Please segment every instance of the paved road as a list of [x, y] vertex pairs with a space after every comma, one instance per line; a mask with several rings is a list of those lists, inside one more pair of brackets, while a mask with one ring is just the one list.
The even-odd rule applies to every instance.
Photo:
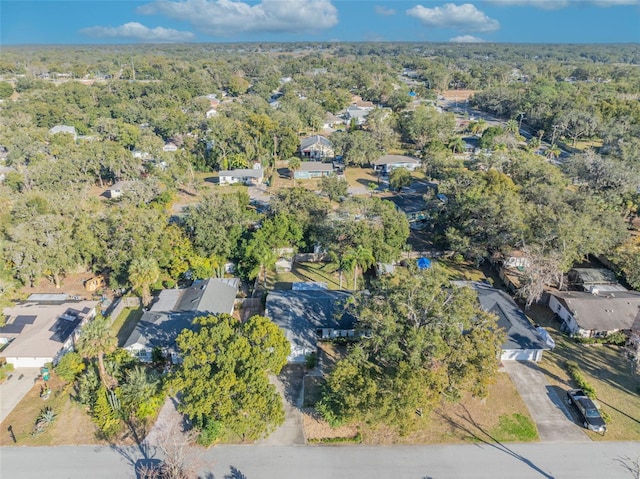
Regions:
[[590, 440], [575, 422], [555, 389], [547, 381], [542, 370], [533, 362], [504, 361], [504, 366], [511, 378], [537, 426], [540, 438], [543, 442], [574, 442]]
[[[623, 462], [629, 465], [640, 456], [640, 443], [590, 442], [591, 443], [489, 445], [484, 443], [464, 445], [426, 446], [290, 446], [286, 447], [252, 446], [221, 446], [205, 451], [195, 460], [200, 466], [200, 477], [211, 479], [331, 479], [335, 478], [364, 479], [462, 479], [531, 478], [630, 479], [635, 477], [624, 466]], [[138, 449], [115, 450], [110, 448], [84, 446], [79, 447], [31, 448], [12, 447], [0, 449], [0, 477], [15, 479], [32, 479], [38, 477], [53, 479], [71, 478], [114, 479], [135, 477], [134, 465], [140, 456]]]
[[33, 388], [35, 379], [40, 373], [40, 368], [18, 368], [8, 374], [12, 376], [0, 385], [0, 423], [3, 421], [28, 392]]

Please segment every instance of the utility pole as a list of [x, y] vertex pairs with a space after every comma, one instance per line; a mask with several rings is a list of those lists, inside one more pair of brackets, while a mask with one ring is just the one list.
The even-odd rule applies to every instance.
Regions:
[[131, 58], [132, 75], [132, 80], [134, 81], [136, 80], [135, 75], [135, 70], [133, 58]]

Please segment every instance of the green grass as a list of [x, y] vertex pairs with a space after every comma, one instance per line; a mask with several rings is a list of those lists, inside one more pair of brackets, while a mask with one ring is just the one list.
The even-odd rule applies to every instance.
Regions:
[[[286, 272], [276, 273], [272, 271], [268, 273], [267, 284], [267, 289], [291, 289], [292, 282], [321, 282], [327, 284], [328, 289], [336, 290], [340, 288], [339, 280], [339, 276], [336, 270], [336, 266], [331, 264], [322, 262], [314, 263], [308, 262], [300, 263], [294, 262], [291, 272]], [[343, 275], [342, 288], [347, 289], [353, 287], [353, 273]], [[357, 280], [362, 281], [361, 274]]]
[[536, 427], [532, 420], [521, 414], [516, 413], [509, 415], [501, 415], [498, 421], [498, 425], [491, 431], [490, 435], [498, 442], [517, 442], [532, 441], [537, 439], [538, 435]]
[[131, 308], [125, 308], [112, 324], [111, 327], [112, 333], [118, 337], [118, 345], [122, 347], [134, 329], [143, 314], [143, 310], [140, 308], [135, 309]]
[[483, 281], [486, 277], [484, 273], [475, 267], [473, 263], [466, 261], [459, 262], [452, 259], [439, 258], [436, 262], [440, 267], [446, 271], [450, 279], [455, 280], [478, 281]]

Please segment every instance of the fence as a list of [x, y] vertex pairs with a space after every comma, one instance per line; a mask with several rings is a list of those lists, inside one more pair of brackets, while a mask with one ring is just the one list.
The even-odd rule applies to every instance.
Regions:
[[122, 312], [126, 308], [141, 308], [141, 298], [137, 297], [131, 297], [121, 297], [114, 301], [107, 311], [105, 312], [104, 316], [108, 318], [111, 324]]

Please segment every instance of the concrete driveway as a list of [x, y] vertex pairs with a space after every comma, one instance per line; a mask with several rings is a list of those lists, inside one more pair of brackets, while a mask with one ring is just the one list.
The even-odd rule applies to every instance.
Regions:
[[0, 386], [0, 422], [4, 421], [10, 413], [30, 390], [34, 385], [34, 380], [40, 373], [40, 368], [16, 368], [14, 371], [9, 373], [10, 378], [4, 381]]
[[279, 376], [270, 376], [270, 381], [275, 385], [278, 392], [283, 398], [285, 413], [285, 422], [270, 435], [266, 438], [255, 442], [259, 445], [280, 446], [301, 445], [305, 444], [301, 409], [303, 398], [303, 387], [304, 365], [286, 365]]
[[504, 361], [503, 364], [529, 411], [537, 427], [541, 441], [546, 442], [581, 442], [590, 440], [580, 427], [573, 422], [573, 418], [561, 396], [562, 391], [558, 391], [556, 387], [549, 385], [543, 372], [534, 362]]

